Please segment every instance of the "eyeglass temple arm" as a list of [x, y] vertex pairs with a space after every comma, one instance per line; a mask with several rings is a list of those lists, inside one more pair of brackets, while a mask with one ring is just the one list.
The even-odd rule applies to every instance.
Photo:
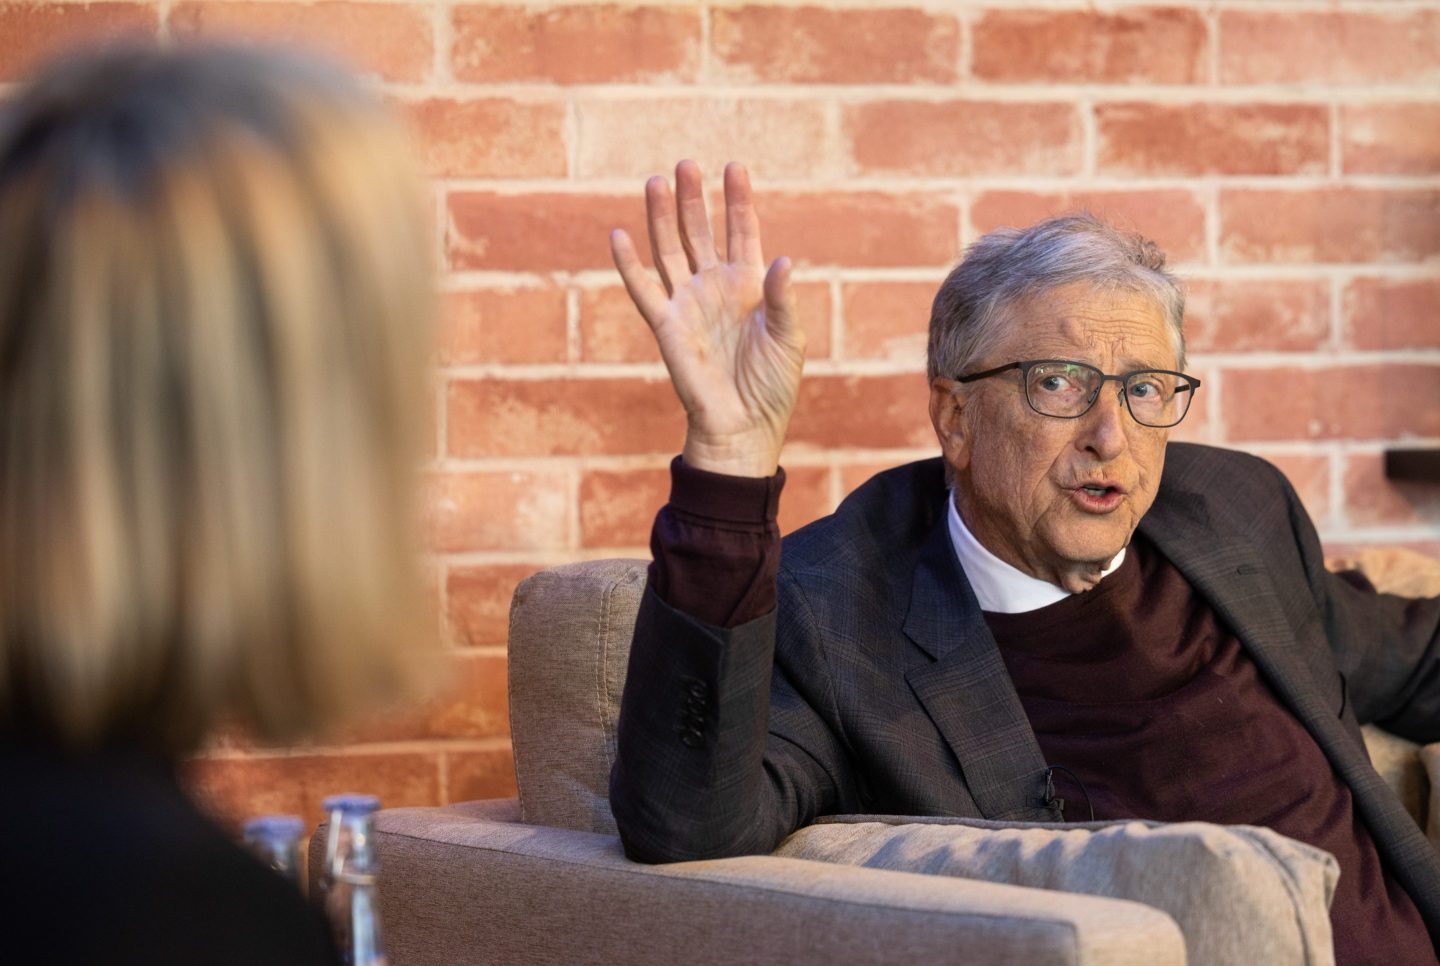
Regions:
[[986, 378], [1005, 372], [1022, 368], [1021, 363], [1016, 362], [981, 372], [955, 377], [956, 383], [967, 383]]

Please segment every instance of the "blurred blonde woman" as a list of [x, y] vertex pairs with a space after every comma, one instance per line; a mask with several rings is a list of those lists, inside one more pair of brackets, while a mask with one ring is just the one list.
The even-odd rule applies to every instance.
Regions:
[[340, 74], [290, 55], [214, 47], [176, 50], [131, 48], [89, 53], [51, 67], [0, 106], [0, 922], [0, 961], [39, 942], [39, 962], [265, 964], [331, 962], [335, 955], [322, 924], [288, 884], [253, 861], [196, 810], [177, 785], [174, 765], [220, 723], [239, 725], [264, 741], [287, 742], [394, 697], [426, 662], [415, 659], [430, 643], [417, 607], [411, 495], [417, 460], [431, 283], [419, 187], [396, 127], [374, 99]]

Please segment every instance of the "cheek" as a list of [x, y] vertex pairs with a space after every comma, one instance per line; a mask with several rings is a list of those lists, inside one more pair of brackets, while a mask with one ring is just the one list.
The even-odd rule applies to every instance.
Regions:
[[1149, 440], [1137, 451], [1138, 479], [1146, 509], [1157, 494], [1163, 470], [1166, 441], [1163, 438], [1159, 440]]
[[1010, 436], [995, 441], [983, 462], [977, 453], [976, 480], [985, 487], [987, 500], [1009, 508], [1013, 515], [1032, 516], [1056, 500], [1056, 492], [1050, 483], [1056, 460], [1055, 447], [1043, 438]]

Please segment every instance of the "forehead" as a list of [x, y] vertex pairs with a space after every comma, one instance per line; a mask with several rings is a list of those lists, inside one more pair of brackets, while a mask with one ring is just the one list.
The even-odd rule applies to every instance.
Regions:
[[1147, 367], [1174, 369], [1177, 361], [1172, 329], [1160, 305], [1145, 296], [1123, 291], [1102, 291], [1082, 283], [1059, 288], [1027, 299], [1011, 307], [1006, 313], [1002, 355], [1009, 359], [1066, 358], [1093, 364], [1110, 371]]

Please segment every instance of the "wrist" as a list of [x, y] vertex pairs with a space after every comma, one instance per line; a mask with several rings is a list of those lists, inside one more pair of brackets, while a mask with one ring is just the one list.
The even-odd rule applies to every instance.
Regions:
[[781, 444], [765, 435], [744, 433], [721, 437], [687, 433], [682, 455], [685, 465], [708, 472], [738, 477], [761, 478], [773, 476], [779, 468]]

